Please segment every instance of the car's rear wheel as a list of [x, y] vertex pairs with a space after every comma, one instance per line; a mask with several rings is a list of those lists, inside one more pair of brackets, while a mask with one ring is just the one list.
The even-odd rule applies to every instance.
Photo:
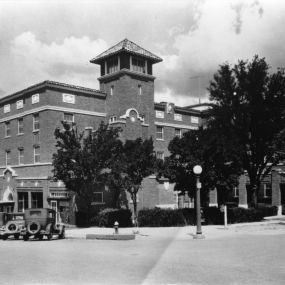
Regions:
[[43, 238], [43, 235], [39, 235], [38, 238], [40, 240], [44, 239]]
[[3, 240], [7, 240], [8, 239], [8, 235], [3, 235], [2, 238]]
[[24, 241], [28, 241], [29, 240], [29, 236], [28, 235], [24, 235], [23, 238]]
[[40, 229], [40, 225], [37, 221], [33, 221], [29, 223], [27, 227], [27, 232], [28, 230], [29, 234], [33, 235], [37, 235], [35, 234], [39, 233]]

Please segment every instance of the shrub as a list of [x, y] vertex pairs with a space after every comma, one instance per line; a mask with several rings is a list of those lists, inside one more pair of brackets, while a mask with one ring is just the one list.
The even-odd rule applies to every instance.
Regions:
[[216, 207], [205, 207], [204, 209], [203, 207], [203, 211], [205, 222], [205, 224], [210, 225], [220, 225], [224, 223], [224, 214], [225, 213], [221, 212], [220, 208]]
[[276, 215], [277, 213], [277, 207], [265, 207], [254, 209], [256, 208], [243, 209], [245, 208], [239, 208], [235, 207], [237, 208], [232, 208], [228, 209], [228, 222], [231, 223], [256, 222], [261, 221], [264, 217], [269, 216]]
[[143, 209], [139, 211], [138, 216], [138, 222], [140, 226], [144, 227], [148, 226], [149, 227], [158, 227], [179, 226], [183, 226], [187, 224], [182, 209], [165, 209], [155, 208], [153, 209]]
[[[196, 211], [194, 208], [172, 209], [165, 209], [155, 208], [153, 209], [143, 209], [139, 211], [138, 216], [138, 221], [140, 226], [145, 227], [158, 227], [177, 226], [192, 225], [196, 225]], [[253, 222], [260, 221], [266, 216], [277, 215], [277, 207], [266, 207], [255, 209], [253, 208], [247, 209], [235, 207], [233, 208], [228, 208], [227, 212], [228, 216], [228, 223], [234, 223]], [[204, 207], [202, 215], [202, 222], [209, 225], [220, 225], [224, 224], [224, 213], [217, 207]]]
[[130, 210], [126, 209], [120, 209], [106, 208], [98, 213], [95, 217], [92, 218], [92, 225], [96, 226], [105, 227], [113, 227], [115, 222], [117, 221], [119, 223], [119, 227], [131, 227], [132, 225], [132, 214]]
[[75, 222], [78, 227], [85, 227], [89, 226], [88, 219], [88, 214], [86, 212], [80, 211], [75, 213]]
[[196, 225], [196, 210], [193, 208], [181, 208], [183, 209], [178, 209], [183, 212], [182, 213], [185, 219], [186, 223], [186, 225]]

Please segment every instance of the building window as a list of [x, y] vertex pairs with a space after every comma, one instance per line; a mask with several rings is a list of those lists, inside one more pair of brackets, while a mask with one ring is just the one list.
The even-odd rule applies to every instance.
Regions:
[[35, 144], [39, 144], [40, 142], [40, 136], [39, 132], [37, 132], [33, 134], [33, 143]]
[[181, 138], [182, 136], [182, 130], [180, 129], [175, 128], [175, 136]]
[[24, 106], [23, 100], [20, 100], [16, 102], [16, 109], [20, 109], [23, 108], [23, 104]]
[[113, 96], [114, 92], [114, 88], [113, 84], [110, 88], [110, 95]]
[[70, 94], [66, 93], [63, 93], [62, 95], [62, 99], [64, 103], [75, 104], [75, 95]]
[[109, 123], [113, 123], [117, 121], [117, 117], [115, 116], [111, 116], [109, 119]]
[[18, 134], [23, 134], [24, 132], [24, 127], [23, 118], [19, 118], [18, 121]]
[[10, 137], [11, 135], [10, 122], [6, 122], [5, 125], [5, 137]]
[[24, 163], [24, 149], [19, 149], [18, 152], [18, 157], [19, 165], [25, 164]]
[[100, 204], [104, 203], [103, 198], [103, 192], [94, 192], [94, 203], [96, 204]]
[[108, 73], [113, 73], [117, 71], [118, 71], [119, 67], [118, 66], [118, 59], [119, 58], [115, 57], [110, 59], [107, 61], [107, 69]]
[[36, 94], [32, 95], [32, 104], [38, 103], [39, 101], [39, 94]]
[[28, 209], [28, 192], [18, 192], [18, 211], [20, 212], [24, 212], [25, 209]]
[[239, 197], [239, 191], [238, 187], [234, 187], [234, 197]]
[[84, 137], [87, 138], [91, 136], [92, 135], [93, 127], [85, 127], [84, 132]]
[[263, 190], [264, 198], [272, 197], [271, 196], [271, 192], [272, 194], [271, 188], [271, 184], [267, 183], [266, 183], [264, 184], [263, 185]]
[[156, 128], [156, 139], [161, 140], [163, 140], [164, 139], [164, 135], [163, 128], [164, 127], [158, 126]]
[[11, 165], [11, 152], [12, 151], [8, 150], [6, 152], [6, 166]]
[[10, 104], [6, 104], [8, 105], [4, 105], [4, 113], [6, 113], [10, 112]]
[[38, 131], [40, 128], [39, 114], [34, 114], [33, 117], [33, 131]]
[[34, 149], [34, 163], [39, 163], [40, 161], [40, 146], [35, 146]]
[[31, 192], [31, 208], [43, 208], [43, 193], [41, 192]]
[[199, 122], [199, 118], [195, 116], [191, 116], [190, 118], [190, 122], [196, 124], [200, 123]]
[[174, 120], [178, 121], [182, 121], [182, 115], [180, 114], [174, 114]]
[[132, 70], [138, 72], [145, 73], [145, 60], [140, 59], [135, 57], [133, 57], [132, 60]]
[[164, 152], [162, 151], [157, 151], [156, 154], [157, 159], [165, 160], [164, 159]]
[[138, 94], [141, 95], [142, 95], [142, 86], [140, 85], [138, 85]]
[[164, 111], [160, 111], [156, 110], [155, 114], [156, 118], [164, 118]]
[[64, 113], [64, 119], [63, 119], [66, 123], [71, 124], [74, 122], [74, 114], [70, 113]]

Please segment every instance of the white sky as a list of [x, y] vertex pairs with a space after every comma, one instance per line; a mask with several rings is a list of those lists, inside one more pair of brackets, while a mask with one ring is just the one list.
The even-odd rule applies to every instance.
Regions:
[[4, 96], [45, 80], [51, 80], [98, 89], [99, 66], [91, 64], [89, 60], [113, 45], [126, 38], [163, 58], [163, 62], [155, 65], [154, 74], [157, 78], [155, 82], [155, 101], [169, 101], [181, 106], [198, 102], [198, 96], [204, 101], [207, 97], [207, 87], [219, 65], [226, 62], [234, 64], [240, 59], [252, 59], [255, 54], [266, 58], [274, 73], [277, 67], [285, 67], [284, 49], [285, 45], [284, 29], [285, 25], [285, 0], [187, 0], [133, 0], [47, 1], [7, 1], [0, 1], [0, 96]]

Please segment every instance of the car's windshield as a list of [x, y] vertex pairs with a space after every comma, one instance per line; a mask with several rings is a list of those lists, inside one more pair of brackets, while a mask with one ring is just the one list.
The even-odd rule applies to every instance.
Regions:
[[30, 216], [33, 217], [37, 217], [41, 216], [41, 211], [30, 211]]

